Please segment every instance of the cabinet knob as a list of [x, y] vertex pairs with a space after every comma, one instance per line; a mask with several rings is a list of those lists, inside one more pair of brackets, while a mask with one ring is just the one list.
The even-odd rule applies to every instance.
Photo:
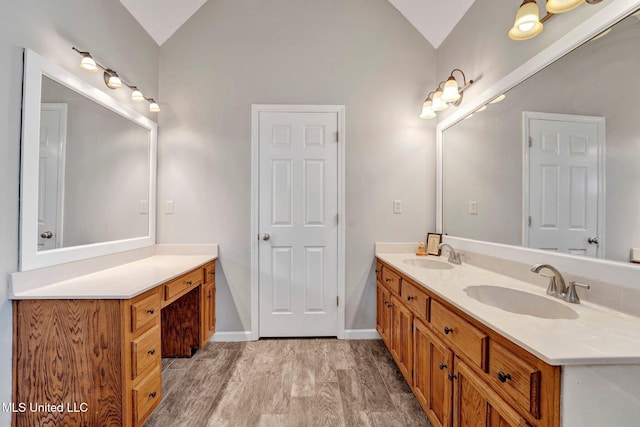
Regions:
[[390, 278], [386, 278], [385, 280], [387, 283], [391, 282], [391, 279]]
[[499, 378], [500, 382], [505, 383], [506, 381], [511, 379], [511, 375], [508, 373], [504, 373], [503, 371], [499, 371], [497, 375], [498, 375], [498, 380]]
[[448, 374], [448, 379], [451, 381], [455, 380], [457, 377], [457, 376], [451, 373]]
[[410, 301], [414, 300], [414, 297], [409, 295], [408, 297], [407, 295], [407, 300]]
[[146, 312], [149, 314], [154, 314], [155, 310], [153, 307], [151, 308], [149, 308]]
[[148, 350], [148, 354], [150, 355], [154, 355], [156, 351], [153, 347], [152, 349]]
[[149, 393], [149, 397], [151, 398], [155, 398], [157, 394], [156, 391], [153, 391]]
[[442, 370], [443, 370], [447, 368], [447, 365], [444, 363], [440, 363], [439, 365], [439, 369]]
[[192, 285], [193, 283], [194, 282], [190, 280], [185, 283], [188, 285]]
[[454, 331], [453, 329], [448, 327], [447, 325], [444, 329], [444, 333], [448, 335], [449, 333], [453, 333]]
[[46, 231], [40, 234], [40, 236], [41, 238], [46, 239], [51, 239], [53, 237], [53, 233], [50, 231]]

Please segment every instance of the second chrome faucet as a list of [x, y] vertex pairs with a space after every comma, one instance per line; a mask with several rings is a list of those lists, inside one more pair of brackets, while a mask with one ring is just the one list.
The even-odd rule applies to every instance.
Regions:
[[[561, 273], [554, 267], [548, 264], [537, 264], [531, 267], [532, 272], [537, 273], [545, 277], [549, 278], [549, 283], [546, 292], [549, 295], [563, 299], [570, 303], [581, 303], [575, 288], [577, 286], [590, 289], [590, 285], [586, 285], [573, 281], [571, 281], [569, 286], [567, 287]], [[541, 273], [541, 272], [544, 268], [552, 272], [552, 275]]]

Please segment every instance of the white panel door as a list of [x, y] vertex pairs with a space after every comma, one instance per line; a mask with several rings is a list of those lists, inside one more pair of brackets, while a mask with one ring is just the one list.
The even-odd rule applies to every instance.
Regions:
[[530, 140], [529, 157], [529, 207], [530, 223], [528, 229], [528, 247], [578, 255], [598, 256], [598, 166], [598, 124], [593, 122], [543, 119], [530, 119], [528, 123]]
[[62, 246], [62, 228], [61, 223], [62, 219], [64, 167], [66, 140], [67, 105], [56, 103], [43, 103], [41, 106], [39, 164], [38, 177], [39, 181], [38, 188], [38, 250], [47, 250]]
[[338, 186], [338, 172], [337, 145], [338, 113], [301, 113], [260, 112], [259, 119], [259, 302], [259, 334], [263, 337], [286, 336], [337, 336]]

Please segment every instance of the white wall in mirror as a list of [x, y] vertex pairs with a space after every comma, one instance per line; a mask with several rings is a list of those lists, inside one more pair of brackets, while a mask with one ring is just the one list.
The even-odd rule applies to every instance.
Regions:
[[[477, 97], [465, 99], [464, 104], [454, 113], [438, 124], [437, 129], [437, 181], [437, 230], [443, 231], [443, 144], [446, 145], [446, 131], [483, 105], [522, 82], [529, 77], [609, 27], [640, 7], [640, 1], [620, 0], [608, 5], [534, 57]], [[519, 177], [511, 178], [509, 174], [502, 177], [510, 181], [514, 205], [510, 209], [517, 215], [503, 225], [512, 227], [507, 239], [503, 239], [499, 244], [491, 243], [492, 238], [471, 236], [456, 236], [451, 240], [467, 250], [495, 251], [500, 254], [512, 256], [522, 260], [524, 253], [528, 253], [530, 259], [539, 259], [541, 251], [526, 249], [515, 251], [504, 245], [517, 245], [521, 243], [522, 199], [521, 195], [522, 187], [522, 138], [521, 134], [522, 120], [522, 111], [517, 111], [518, 117], [509, 124], [518, 128], [516, 139], [513, 143], [518, 153], [509, 165], [503, 164], [488, 153], [482, 156], [482, 162], [486, 162], [486, 171], [493, 170], [497, 176], [501, 167], [516, 168]], [[568, 85], [562, 90], [567, 97], [551, 112], [560, 113], [563, 106], [571, 105], [570, 112], [574, 113], [584, 106], [580, 104], [583, 100], [571, 98], [572, 86]], [[545, 253], [543, 258], [560, 263], [579, 264], [595, 262], [573, 256]], [[636, 272], [637, 268], [630, 264], [611, 263], [607, 261], [597, 261], [598, 265], [606, 264], [615, 269], [623, 266]], [[581, 74], [573, 78], [587, 79], [591, 70], [587, 61], [583, 61]], [[547, 94], [547, 86], [539, 81], [535, 85], [539, 94], [534, 95], [539, 98]], [[484, 131], [490, 134], [495, 131], [496, 122], [489, 122], [487, 117]], [[589, 110], [592, 115], [603, 115], [602, 111], [597, 107]], [[509, 107], [506, 99], [502, 104], [503, 114]], [[607, 117], [607, 131], [611, 127], [609, 122], [617, 119]], [[503, 162], [511, 156], [503, 153], [501, 157]], [[596, 84], [609, 85], [609, 80]], [[476, 115], [484, 115], [491, 110], [487, 110]], [[604, 38], [601, 43], [612, 43]], [[628, 258], [628, 247], [623, 251]], [[461, 181], [469, 182], [469, 176]], [[596, 73], [590, 77], [600, 78]], [[477, 175], [474, 179], [483, 179]], [[530, 258], [533, 253], [537, 258]], [[464, 214], [468, 214], [467, 206]], [[496, 222], [502, 221], [497, 217]], [[599, 48], [606, 49], [606, 45]]]
[[[155, 244], [157, 124], [32, 51], [26, 49], [25, 54], [21, 174], [20, 241], [20, 270], [24, 271], [147, 246]], [[47, 129], [54, 129], [49, 133], [56, 135], [61, 148], [55, 148], [44, 154], [42, 141], [46, 141]], [[47, 201], [54, 214], [51, 223], [46, 227], [42, 224]], [[48, 168], [54, 171], [48, 174], [44, 173]]]

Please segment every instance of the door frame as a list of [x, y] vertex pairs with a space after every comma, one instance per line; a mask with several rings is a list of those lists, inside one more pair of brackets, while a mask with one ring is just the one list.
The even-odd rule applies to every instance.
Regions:
[[338, 231], [337, 290], [339, 301], [337, 313], [337, 337], [343, 340], [345, 336], [345, 307], [346, 303], [345, 280], [345, 226], [346, 222], [345, 209], [345, 105], [282, 105], [252, 104], [252, 149], [251, 172], [251, 300], [251, 330], [248, 335], [250, 340], [260, 339], [259, 332], [259, 243], [257, 238], [259, 231], [259, 165], [260, 161], [259, 152], [259, 117], [261, 112], [290, 113], [336, 113], [338, 121], [338, 165], [337, 169], [338, 179]]
[[523, 197], [522, 204], [522, 246], [528, 248], [528, 226], [530, 186], [530, 170], [529, 166], [530, 154], [528, 143], [530, 135], [529, 128], [529, 120], [536, 119], [552, 121], [561, 121], [581, 123], [591, 123], [596, 124], [598, 136], [597, 146], [598, 190], [598, 199], [597, 203], [598, 219], [597, 223], [599, 240], [596, 258], [604, 258], [605, 254], [605, 243], [606, 239], [605, 226], [606, 223], [605, 218], [605, 180], [606, 176], [605, 169], [605, 140], [606, 136], [605, 125], [606, 121], [604, 117], [598, 116], [593, 116], [524, 111], [522, 111], [522, 139], [523, 161], [522, 168], [523, 172], [522, 181], [522, 193]]

